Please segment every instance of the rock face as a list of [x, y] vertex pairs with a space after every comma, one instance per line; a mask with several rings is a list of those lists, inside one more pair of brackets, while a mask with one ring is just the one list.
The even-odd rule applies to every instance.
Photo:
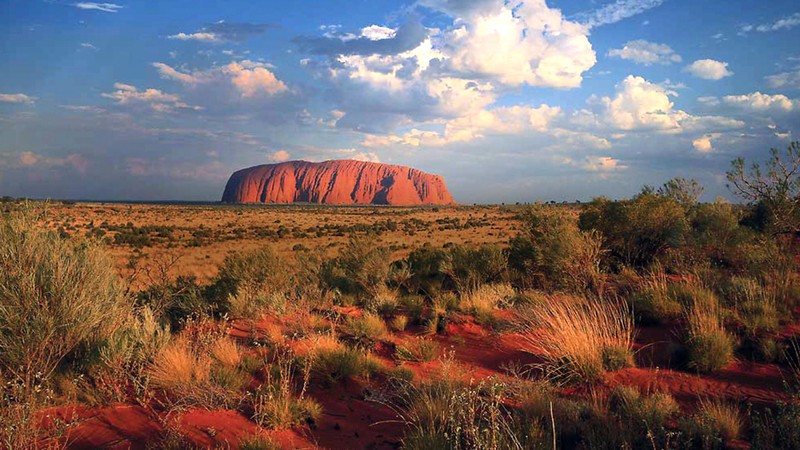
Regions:
[[284, 203], [303, 202], [340, 205], [351, 204], [373, 204], [405, 206], [431, 204], [444, 205], [455, 204], [441, 176], [429, 174], [409, 167], [351, 160], [333, 160], [318, 163], [296, 161], [256, 166], [240, 170], [232, 174], [226, 185], [221, 202], [234, 203]]

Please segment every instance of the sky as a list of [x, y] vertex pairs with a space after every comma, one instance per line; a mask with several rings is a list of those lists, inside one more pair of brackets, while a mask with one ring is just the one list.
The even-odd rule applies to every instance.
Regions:
[[732, 159], [763, 160], [771, 147], [784, 148], [800, 134], [800, 4], [797, 0], [414, 0], [290, 1], [114, 0], [110, 2], [51, 0], [0, 0], [0, 195], [101, 200], [219, 200], [229, 175], [242, 167], [292, 160], [357, 159], [410, 166], [443, 176], [457, 202], [470, 203], [589, 200], [598, 196], [617, 198], [633, 196], [644, 184], [657, 186], [675, 176], [698, 179], [707, 189], [703, 199], [733, 198], [724, 177]]

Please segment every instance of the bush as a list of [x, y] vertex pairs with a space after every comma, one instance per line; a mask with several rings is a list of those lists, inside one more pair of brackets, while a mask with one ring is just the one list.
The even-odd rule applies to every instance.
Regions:
[[417, 337], [406, 341], [397, 346], [396, 355], [399, 360], [404, 361], [429, 362], [436, 358], [440, 351], [440, 347], [436, 342], [429, 339]]
[[733, 359], [734, 343], [732, 336], [725, 330], [718, 302], [714, 294], [699, 288], [689, 303], [685, 315], [687, 324], [686, 335], [687, 359], [688, 367], [703, 373], [716, 371], [724, 367]]
[[522, 213], [523, 230], [509, 241], [508, 263], [523, 288], [535, 287], [549, 290], [558, 289], [579, 293], [589, 290], [597, 292], [602, 286], [602, 274], [600, 270], [601, 244], [600, 236], [595, 231], [582, 231], [578, 228], [577, 221], [564, 210], [556, 207], [534, 206]]
[[641, 193], [628, 200], [613, 201], [603, 198], [596, 199], [585, 206], [579, 217], [579, 228], [585, 231], [596, 230], [603, 236], [605, 248], [609, 250], [610, 262], [617, 265], [621, 263], [637, 267], [645, 267], [651, 264], [657, 256], [664, 254], [668, 249], [682, 246], [685, 242], [689, 229], [685, 210], [676, 200], [668, 196], [656, 194], [651, 189], [643, 189]]
[[47, 377], [55, 371], [57, 366], [79, 350], [87, 351], [97, 346], [121, 327], [131, 311], [131, 306], [109, 256], [97, 245], [90, 241], [62, 239], [38, 224], [44, 219], [43, 213], [29, 209], [4, 215], [0, 224], [0, 291], [0, 372], [17, 377], [29, 384], [37, 372]]
[[268, 306], [273, 300], [287, 289], [290, 281], [287, 262], [268, 247], [226, 256], [213, 283], [208, 289], [207, 295], [214, 306], [215, 312], [222, 314], [230, 312], [232, 299], [242, 310], [251, 307]]
[[634, 329], [632, 313], [626, 304], [608, 301], [565, 298], [554, 298], [547, 303], [534, 307], [529, 307], [520, 311], [520, 324], [530, 345], [530, 350], [543, 356], [545, 360], [544, 367], [551, 378], [568, 382], [589, 384], [600, 381], [605, 371], [620, 368], [633, 362], [632, 351]]
[[750, 278], [732, 277], [725, 292], [726, 303], [732, 307], [736, 320], [747, 333], [752, 336], [765, 332], [774, 331], [779, 327], [779, 317], [774, 293], [762, 286], [757, 280]]
[[447, 249], [441, 270], [459, 293], [463, 294], [475, 290], [485, 283], [494, 283], [503, 281], [506, 272], [507, 264], [505, 255], [498, 246], [490, 244], [484, 244], [474, 248], [457, 245], [453, 245]]
[[329, 289], [335, 289], [344, 294], [352, 295], [359, 299], [363, 299], [367, 297], [375, 297], [386, 285], [390, 268], [389, 260], [390, 254], [389, 249], [382, 247], [378, 247], [374, 238], [353, 238], [341, 251], [338, 257], [324, 262], [321, 271], [321, 278]]
[[800, 405], [792, 401], [792, 403], [779, 403], [774, 409], [768, 408], [762, 411], [751, 411], [750, 418], [752, 433], [752, 450], [795, 450], [800, 448]]
[[743, 425], [740, 410], [736, 405], [719, 400], [704, 400], [700, 402], [699, 408], [695, 416], [695, 427], [690, 428], [689, 436], [693, 438], [692, 440], [707, 443], [717, 442], [724, 444], [736, 439], [739, 435]]

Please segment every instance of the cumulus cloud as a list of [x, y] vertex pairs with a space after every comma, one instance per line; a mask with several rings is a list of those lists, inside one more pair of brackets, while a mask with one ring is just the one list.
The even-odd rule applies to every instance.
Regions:
[[599, 100], [604, 109], [604, 121], [616, 128], [622, 130], [651, 129], [661, 130], [679, 128], [679, 122], [686, 114], [681, 111], [672, 110], [674, 105], [670, 97], [676, 94], [659, 85], [650, 82], [641, 77], [630, 75], [617, 85], [615, 97], [604, 97]]
[[111, 13], [116, 13], [125, 6], [112, 3], [83, 2], [78, 2], [71, 5], [75, 7], [84, 10], [93, 10]]
[[580, 86], [583, 72], [588, 71], [596, 62], [596, 56], [588, 37], [588, 27], [565, 19], [560, 10], [548, 7], [544, 0], [536, 0], [523, 3], [516, 8], [501, 2], [491, 2], [493, 9], [478, 9], [455, 16], [455, 26], [444, 34], [446, 63], [449, 68], [461, 73], [493, 79], [505, 84], [572, 88]]
[[613, 24], [625, 19], [645, 12], [662, 4], [666, 0], [617, 0], [596, 10], [582, 13], [577, 16], [578, 20], [591, 28], [604, 25]]
[[206, 25], [197, 31], [188, 33], [182, 32], [168, 36], [169, 39], [188, 41], [195, 41], [209, 43], [217, 43], [242, 42], [252, 37], [262, 34], [272, 27], [272, 25], [266, 24], [240, 23], [220, 21], [215, 23]]
[[184, 109], [199, 110], [203, 108], [195, 106], [191, 106], [181, 101], [180, 97], [176, 95], [163, 92], [157, 89], [150, 88], [140, 91], [134, 86], [122, 83], [115, 83], [115, 87], [116, 91], [109, 93], [103, 93], [102, 96], [116, 101], [117, 105], [136, 106], [147, 106], [157, 112], [168, 113], [178, 109]]
[[193, 87], [215, 83], [226, 83], [233, 87], [243, 97], [254, 97], [262, 94], [270, 96], [287, 91], [288, 87], [280, 80], [262, 63], [245, 60], [201, 71], [182, 72], [164, 63], [156, 62], [152, 64], [163, 78], [172, 79]]
[[267, 156], [269, 160], [275, 162], [282, 162], [287, 161], [291, 158], [290, 153], [284, 150], [279, 150]]
[[33, 104], [37, 98], [24, 94], [20, 93], [12, 94], [0, 93], [0, 102], [12, 103], [29, 104]]
[[668, 65], [674, 63], [680, 63], [682, 59], [672, 48], [665, 44], [660, 44], [651, 42], [644, 40], [634, 40], [626, 43], [622, 48], [615, 49], [611, 49], [607, 52], [609, 57], [615, 57], [632, 61], [636, 63], [648, 66], [654, 64]]
[[697, 60], [684, 68], [684, 71], [689, 73], [698, 78], [709, 80], [718, 80], [733, 75], [734, 73], [728, 69], [728, 63], [711, 59], [704, 59], [702, 60]]
[[782, 94], [771, 95], [758, 92], [748, 94], [723, 96], [722, 102], [727, 105], [754, 112], [771, 112], [784, 113], [800, 108], [800, 101], [791, 99]]
[[590, 98], [589, 103], [601, 106], [601, 111], [598, 119], [600, 123], [618, 130], [646, 130], [676, 133], [712, 129], [734, 129], [744, 126], [744, 122], [726, 117], [716, 116], [695, 116], [675, 108], [671, 98], [678, 94], [658, 84], [650, 82], [642, 77], [630, 75], [616, 85], [616, 91], [614, 97]]
[[712, 143], [712, 139], [716, 139], [720, 137], [720, 134], [707, 134], [693, 140], [692, 144], [695, 150], [701, 153], [709, 153], [713, 152], [714, 148]]
[[800, 67], [796, 67], [793, 71], [784, 72], [764, 77], [770, 87], [775, 88], [800, 89]]

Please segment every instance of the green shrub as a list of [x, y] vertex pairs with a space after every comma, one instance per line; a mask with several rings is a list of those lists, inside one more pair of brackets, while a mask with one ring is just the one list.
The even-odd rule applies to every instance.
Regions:
[[62, 239], [38, 224], [44, 217], [43, 213], [29, 209], [4, 215], [0, 224], [0, 292], [0, 372], [30, 382], [37, 373], [47, 377], [63, 362], [78, 350], [88, 351], [101, 343], [123, 325], [131, 310], [131, 304], [114, 268], [112, 259], [97, 245], [90, 241]]
[[800, 405], [795, 402], [787, 403], [780, 402], [775, 408], [767, 408], [761, 411], [750, 411], [750, 418], [752, 433], [752, 450], [795, 450], [800, 448]]
[[563, 209], [538, 205], [528, 209], [522, 214], [523, 228], [509, 243], [508, 262], [521, 286], [525, 288], [533, 287], [550, 290], [558, 289], [581, 293], [590, 290], [597, 292], [602, 288], [602, 274], [600, 270], [601, 240], [599, 235], [592, 231], [581, 231], [578, 227], [576, 219]]
[[388, 248], [378, 247], [374, 238], [353, 238], [340, 252], [337, 257], [323, 262], [321, 270], [321, 279], [328, 289], [335, 289], [344, 294], [348, 294], [360, 299], [374, 297], [386, 287], [390, 269], [390, 253]]
[[746, 333], [752, 336], [768, 331], [773, 331], [779, 328], [779, 315], [774, 294], [759, 283], [757, 279], [737, 277], [732, 277], [725, 293], [726, 303], [733, 308], [736, 320]]
[[629, 301], [640, 322], [644, 324], [653, 324], [664, 323], [679, 318], [682, 311], [682, 305], [674, 296], [674, 286], [670, 284], [663, 270], [656, 268], [647, 275], [641, 283], [629, 296]]
[[733, 337], [726, 331], [722, 320], [721, 311], [717, 300], [713, 293], [703, 290], [697, 290], [696, 295], [687, 306], [685, 315], [687, 324], [686, 335], [687, 359], [688, 367], [700, 372], [712, 372], [723, 368], [733, 359], [734, 345]]
[[506, 258], [503, 252], [498, 246], [491, 244], [485, 244], [475, 247], [469, 247], [458, 245], [454, 245], [447, 248], [441, 269], [448, 279], [449, 283], [461, 294], [476, 290], [481, 284], [500, 282], [505, 277], [507, 265]]
[[270, 438], [267, 436], [259, 434], [243, 437], [239, 442], [238, 450], [280, 450], [280, 445], [276, 443]]
[[361, 350], [352, 348], [345, 346], [341, 346], [333, 348], [327, 348], [318, 350], [314, 355], [312, 369], [313, 373], [324, 381], [332, 384], [348, 380], [355, 377], [362, 377], [369, 376], [380, 371], [382, 367], [370, 355]]
[[676, 200], [668, 196], [658, 194], [647, 188], [629, 200], [612, 201], [604, 198], [597, 198], [585, 206], [579, 217], [579, 228], [585, 231], [596, 230], [603, 236], [604, 246], [609, 252], [610, 262], [616, 264], [622, 263], [636, 267], [645, 267], [652, 263], [656, 257], [665, 253], [668, 249], [682, 246], [685, 242], [689, 229], [685, 210]]
[[230, 312], [232, 299], [241, 313], [248, 313], [247, 308], [263, 306], [269, 306], [276, 296], [281, 295], [288, 287], [290, 279], [287, 262], [268, 247], [263, 247], [255, 250], [227, 255], [219, 269], [219, 273], [208, 290], [207, 295], [217, 313], [222, 314]]

